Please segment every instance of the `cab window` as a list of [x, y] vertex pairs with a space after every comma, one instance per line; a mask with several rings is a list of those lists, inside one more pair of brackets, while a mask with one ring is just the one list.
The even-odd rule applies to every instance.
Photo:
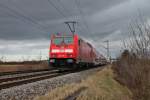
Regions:
[[73, 37], [56, 37], [58, 38], [54, 38], [53, 43], [57, 45], [62, 44], [60, 43], [71, 44], [73, 43]]

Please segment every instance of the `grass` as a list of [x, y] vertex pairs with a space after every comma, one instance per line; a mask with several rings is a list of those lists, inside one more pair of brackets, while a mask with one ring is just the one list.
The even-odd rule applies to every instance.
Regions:
[[21, 71], [34, 70], [47, 69], [48, 68], [48, 64], [47, 61], [35, 62], [31, 62], [33, 61], [29, 62], [11, 62], [1, 63], [0, 66], [0, 72], [6, 72]]
[[49, 93], [43, 96], [39, 96], [34, 99], [37, 100], [62, 100], [68, 96], [71, 95], [80, 89], [84, 87], [86, 87], [86, 89], [80, 93], [78, 97], [77, 96], [77, 100], [131, 100], [131, 96], [132, 96], [131, 92], [125, 87], [121, 85], [116, 81], [113, 79], [114, 75], [110, 67], [106, 68], [103, 69], [103, 70], [96, 73], [85, 80], [81, 80], [83, 81], [80, 83], [75, 83], [68, 85], [64, 85], [63, 87], [59, 87], [53, 90]]

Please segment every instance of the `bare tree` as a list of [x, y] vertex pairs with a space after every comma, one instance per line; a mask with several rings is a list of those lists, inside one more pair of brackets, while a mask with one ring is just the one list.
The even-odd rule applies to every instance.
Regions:
[[133, 93], [134, 97], [134, 100], [150, 100], [150, 60], [149, 55], [150, 57], [150, 27], [148, 24], [143, 22], [143, 24], [136, 22], [135, 24], [131, 24], [130, 27], [130, 36], [128, 41], [123, 41], [123, 46], [124, 44], [125, 49], [129, 49], [127, 50], [125, 50], [119, 58], [119, 59], [113, 66], [114, 71], [117, 73], [117, 80], [118, 80], [123, 84], [124, 84], [130, 88]]

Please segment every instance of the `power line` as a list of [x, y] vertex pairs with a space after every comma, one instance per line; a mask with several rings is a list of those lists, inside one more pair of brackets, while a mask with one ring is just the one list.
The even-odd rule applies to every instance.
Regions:
[[91, 30], [90, 30], [85, 18], [82, 10], [81, 11], [81, 6], [80, 1], [76, 0], [75, 1], [76, 5], [78, 10], [79, 10], [80, 16], [82, 17], [83, 21], [83, 23], [87, 29], [86, 31], [89, 33], [90, 32], [91, 34]]
[[107, 58], [110, 62], [111, 57], [110, 54], [109, 41], [110, 40], [105, 40], [107, 41], [103, 41], [107, 43], [107, 49], [106, 47], [107, 51]]
[[[40, 21], [36, 18], [35, 17], [33, 18], [34, 17], [28, 14], [27, 13], [26, 11], [16, 5], [16, 4], [13, 0], [10, 2], [12, 2], [14, 6], [20, 10], [21, 10], [22, 13], [23, 11], [23, 15], [24, 13], [26, 17], [28, 15], [29, 18], [35, 22], [40, 26], [44, 28], [45, 25], [40, 25], [42, 24], [38, 22]], [[29, 17], [30, 16], [32, 17]]]
[[[50, 0], [48, 0], [49, 4], [55, 8], [60, 15], [67, 19], [67, 16], [55, 5], [57, 4], [55, 4]], [[71, 12], [67, 9], [65, 7], [60, 0], [57, 0], [60, 4], [64, 10], [65, 11], [68, 13], [69, 13], [70, 17], [72, 14], [68, 12]], [[88, 28], [87, 24], [86, 27]], [[87, 29], [86, 31], [88, 32]], [[82, 29], [84, 29], [83, 27]], [[77, 8], [78, 8], [78, 7], [77, 6]]]
[[73, 15], [70, 11], [71, 10], [67, 9], [61, 0], [56, 0], [61, 6], [64, 10], [69, 16], [74, 17], [73, 19], [75, 19], [74, 22], [76, 20], [77, 21]]
[[[43, 29], [40, 24], [29, 17], [28, 17], [25, 15], [11, 8], [4, 4], [0, 4], [0, 6], [7, 9], [13, 13], [14, 14], [14, 18], [15, 16], [18, 20], [17, 16], [19, 16], [26, 20], [27, 21], [31, 23], [39, 26], [42, 30], [43, 32]], [[24, 20], [23, 19], [23, 21], [24, 21]], [[38, 27], [38, 29], [39, 29], [39, 28]], [[45, 32], [45, 31], [44, 30], [44, 32]]]
[[[64, 14], [54, 3], [50, 0], [48, 0], [49, 4], [55, 8], [61, 16], [62, 16], [67, 19], [66, 15], [64, 15]], [[57, 0], [60, 4], [64, 10], [66, 12], [71, 16], [73, 14], [69, 13], [70, 11], [67, 9], [65, 7], [60, 0]]]
[[68, 17], [64, 14], [62, 12], [51, 0], [47, 0], [49, 4], [55, 8], [59, 14], [65, 18], [66, 18]]
[[62, 2], [60, 1], [62, 0], [57, 0], [57, 2], [61, 5], [65, 12], [66, 12], [71, 16], [73, 14], [69, 13], [70, 11], [67, 9], [66, 8]]
[[87, 28], [83, 26], [85, 26], [84, 23], [82, 24], [83, 23], [79, 24], [81, 23], [77, 24], [80, 25], [80, 26], [83, 31], [81, 32], [85, 33], [85, 32], [89, 33], [87, 29], [84, 28]]
[[[68, 15], [73, 17], [72, 13], [67, 9], [61, 1], [62, 0], [57, 0], [60, 5], [61, 5], [64, 10], [64, 11], [68, 13]], [[73, 20], [78, 22], [80, 21], [77, 21], [76, 17], [75, 20]], [[80, 33], [82, 33], [81, 30], [80, 31], [79, 29]], [[79, 25], [81, 24], [76, 23]], [[84, 28], [83, 27], [83, 29], [84, 29]]]
[[[63, 17], [66, 19], [67, 19], [67, 17], [55, 4], [50, 0], [48, 0], [48, 4], [54, 8], [55, 8], [58, 13]], [[65, 7], [64, 8], [63, 6], [64, 10], [66, 10]]]

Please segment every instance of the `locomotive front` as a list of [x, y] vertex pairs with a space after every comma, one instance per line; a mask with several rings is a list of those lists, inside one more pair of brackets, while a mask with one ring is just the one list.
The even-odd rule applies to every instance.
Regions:
[[58, 67], [63, 66], [72, 65], [76, 62], [77, 52], [78, 44], [77, 46], [78, 42], [77, 44], [78, 40], [77, 42], [78, 38], [77, 35], [57, 35], [53, 34], [51, 37], [51, 42], [49, 56], [50, 56], [49, 61], [50, 65], [54, 67]]

